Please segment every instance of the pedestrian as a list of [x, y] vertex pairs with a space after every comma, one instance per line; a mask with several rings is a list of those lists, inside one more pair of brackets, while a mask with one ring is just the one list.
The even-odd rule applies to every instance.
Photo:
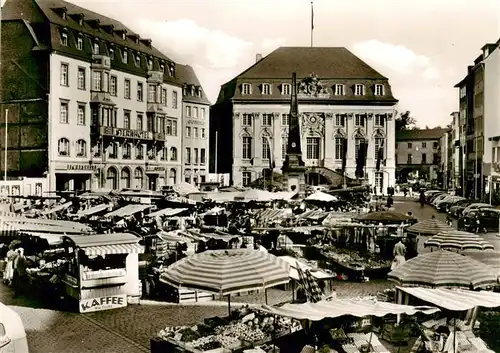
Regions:
[[392, 195], [389, 194], [388, 198], [387, 199], [387, 208], [391, 208], [393, 206], [394, 202], [393, 197], [392, 199]]
[[395, 246], [393, 251], [394, 259], [391, 266], [391, 270], [395, 270], [396, 269], [406, 262], [406, 256], [405, 258], [406, 251], [406, 247], [403, 243], [401, 239]]
[[18, 296], [23, 293], [25, 288], [27, 285], [27, 277], [26, 273], [27, 267], [27, 261], [24, 255], [24, 248], [17, 248], [18, 255], [15, 260], [13, 265], [14, 269], [13, 283], [14, 283], [15, 296]]

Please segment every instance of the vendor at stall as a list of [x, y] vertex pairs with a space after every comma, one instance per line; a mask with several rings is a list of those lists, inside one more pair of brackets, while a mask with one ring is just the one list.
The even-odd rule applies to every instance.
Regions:
[[24, 249], [20, 247], [17, 251], [18, 255], [14, 260], [13, 267], [13, 282], [15, 291], [15, 295], [18, 296], [24, 292], [24, 289], [27, 285], [27, 271], [26, 273], [27, 265], [27, 260], [24, 254]]

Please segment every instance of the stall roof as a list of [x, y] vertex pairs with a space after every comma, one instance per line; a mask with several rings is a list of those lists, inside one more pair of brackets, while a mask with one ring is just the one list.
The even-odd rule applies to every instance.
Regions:
[[187, 208], [165, 208], [160, 210], [159, 210], [148, 215], [150, 217], [162, 216], [166, 216], [168, 217], [177, 215], [189, 209]]
[[498, 293], [487, 291], [472, 291], [468, 290], [437, 288], [433, 289], [429, 288], [413, 287], [396, 287], [397, 289], [402, 291], [422, 300], [448, 310], [455, 311], [463, 311], [471, 309], [475, 307], [482, 307], [493, 308], [500, 307], [500, 293]]
[[93, 229], [87, 225], [82, 223], [62, 220], [52, 220], [40, 218], [13, 217], [8, 217], [4, 216], [0, 217], [0, 221], [7, 222], [10, 224], [27, 224], [48, 226], [59, 227], [71, 229], [76, 230], [82, 232], [93, 232]]
[[335, 274], [326, 272], [322, 270], [316, 268], [300, 259], [297, 259], [290, 256], [280, 256], [279, 258], [287, 262], [290, 266], [290, 277], [295, 280], [300, 280], [300, 278], [297, 269], [297, 263], [303, 271], [309, 270], [314, 278], [320, 280], [329, 279], [335, 277]]
[[130, 204], [125, 206], [106, 214], [104, 217], [125, 217], [130, 216], [136, 213], [141, 212], [153, 206], [152, 205], [136, 204]]
[[111, 204], [100, 204], [78, 212], [77, 211], [76, 216], [80, 216], [81, 217], [86, 216], [90, 216], [97, 213], [102, 212], [106, 210], [112, 206]]
[[112, 233], [110, 234], [103, 234], [83, 236], [64, 236], [71, 240], [76, 246], [80, 248], [100, 246], [110, 245], [125, 244], [129, 244], [138, 243], [141, 239], [135, 235], [131, 233]]
[[50, 214], [64, 210], [70, 207], [73, 203], [70, 201], [63, 204], [58, 205], [50, 209], [45, 210], [41, 213], [45, 215]]
[[83, 232], [77, 229], [59, 226], [55, 226], [46, 224], [26, 223], [2, 222], [5, 226], [0, 227], [5, 231], [22, 233], [31, 232], [46, 233], [61, 234], [82, 234]]
[[57, 245], [62, 243], [62, 237], [59, 235], [54, 235], [45, 233], [33, 232], [26, 232], [26, 234], [32, 236], [41, 238], [47, 240], [48, 244], [51, 245]]
[[402, 314], [413, 315], [418, 312], [426, 314], [438, 313], [439, 309], [426, 306], [417, 307], [390, 303], [386, 302], [379, 302], [374, 299], [333, 299], [328, 301], [321, 301], [316, 303], [294, 304], [286, 304], [281, 307], [275, 307], [264, 305], [261, 310], [271, 314], [300, 319], [306, 319], [314, 321], [318, 321], [327, 318], [335, 318], [347, 315], [358, 317], [374, 316], [381, 317], [390, 314]]

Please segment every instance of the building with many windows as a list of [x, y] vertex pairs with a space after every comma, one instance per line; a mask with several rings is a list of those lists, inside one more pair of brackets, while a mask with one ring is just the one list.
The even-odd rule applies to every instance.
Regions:
[[182, 180], [188, 183], [197, 185], [208, 180], [209, 121], [210, 103], [192, 67], [188, 65], [177, 65], [177, 75], [179, 80], [184, 84], [183, 89], [182, 116], [182, 147], [183, 151]]
[[436, 184], [443, 181], [442, 174], [443, 170], [441, 166], [442, 165], [441, 146], [442, 137], [447, 133], [448, 129], [436, 128], [434, 129], [418, 129], [399, 131], [396, 132], [396, 160], [397, 176], [398, 182], [404, 183], [411, 179], [421, 179]]
[[[40, 113], [45, 129], [25, 130], [34, 141], [40, 140], [39, 147], [44, 155], [38, 161], [46, 172], [51, 190], [88, 190], [98, 188], [144, 188], [155, 190], [164, 185], [179, 182], [181, 172], [181, 135], [182, 83], [176, 78], [176, 64], [152, 46], [151, 40], [142, 38], [119, 22], [62, 0], [7, 0], [3, 8], [2, 35], [2, 61], [6, 63], [2, 73], [2, 96], [13, 92], [9, 99], [46, 98], [48, 111]], [[12, 30], [17, 34], [16, 41], [6, 41], [4, 36]], [[22, 83], [20, 88], [13, 85], [17, 76], [30, 84]], [[19, 122], [19, 129], [30, 124], [29, 118]], [[10, 52], [16, 52], [16, 57], [10, 57]]]
[[[233, 185], [246, 185], [261, 176], [264, 170], [274, 165], [276, 173], [281, 169], [286, 153], [292, 72], [296, 72], [298, 83], [299, 116], [303, 157], [307, 167], [306, 178], [309, 183], [338, 183], [343, 158], [346, 153], [346, 173], [348, 177], [355, 178], [356, 160], [362, 142], [369, 142], [365, 171], [369, 182], [381, 191], [395, 184], [395, 130], [394, 111], [397, 101], [393, 96], [388, 79], [376, 71], [345, 48], [281, 47], [263, 58], [259, 54], [255, 64], [222, 86], [216, 104], [211, 107], [210, 122], [210, 172], [230, 173]], [[379, 151], [383, 153], [380, 171], [375, 170]], [[347, 139], [347, 151], [344, 151], [344, 140]]]

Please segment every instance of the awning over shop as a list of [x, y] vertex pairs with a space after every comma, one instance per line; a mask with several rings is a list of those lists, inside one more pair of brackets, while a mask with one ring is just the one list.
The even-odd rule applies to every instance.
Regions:
[[115, 245], [107, 245], [87, 247], [83, 249], [87, 256], [97, 256], [117, 254], [130, 254], [135, 253], [139, 254], [144, 252], [143, 246], [136, 244], [119, 244]]
[[189, 209], [187, 208], [166, 208], [154, 212], [148, 215], [148, 217], [166, 216], [167, 217], [175, 216]]
[[235, 197], [236, 197], [242, 193], [240, 192], [210, 192], [206, 194], [206, 198], [215, 202], [223, 203], [226, 202], [230, 202], [234, 201]]
[[[78, 233], [92, 233], [93, 229], [87, 225], [82, 223], [62, 220], [52, 220], [40, 218], [13, 217], [12, 217], [2, 217], [1, 221], [10, 223], [11, 224], [15, 224], [28, 225], [26, 224], [49, 226], [66, 228], [78, 231]], [[70, 233], [75, 233], [74, 231]]]
[[73, 203], [71, 201], [63, 204], [58, 205], [50, 209], [42, 211], [42, 214], [46, 215], [49, 214], [62, 211], [70, 207]]
[[24, 233], [36, 232], [39, 233], [67, 234], [82, 234], [83, 232], [79, 230], [72, 228], [44, 224], [28, 223], [1, 222], [0, 229], [4, 234], [3, 235], [11, 236], [15, 236]]
[[24, 234], [31, 236], [36, 237], [47, 240], [47, 241], [49, 245], [57, 245], [62, 243], [62, 237], [59, 235], [54, 235], [45, 233], [33, 232], [27, 232]]
[[136, 213], [141, 212], [153, 206], [151, 205], [137, 204], [130, 204], [111, 212], [106, 214], [104, 217], [125, 217], [130, 216]]
[[271, 196], [273, 200], [281, 200], [288, 201], [295, 197], [297, 194], [297, 192], [281, 191], [277, 192], [273, 192]]
[[306, 319], [314, 321], [318, 321], [327, 318], [335, 318], [347, 315], [362, 318], [360, 317], [373, 316], [382, 317], [389, 314], [402, 314], [413, 315], [419, 312], [426, 314], [438, 313], [439, 309], [426, 306], [417, 307], [390, 303], [386, 302], [379, 302], [374, 299], [333, 299], [329, 301], [321, 301], [316, 303], [294, 304], [286, 304], [281, 307], [275, 307], [264, 305], [261, 310], [271, 314], [294, 318], [295, 319]]
[[331, 212], [326, 212], [319, 209], [317, 209], [313, 210], [307, 211], [299, 215], [298, 218], [306, 219], [317, 220], [324, 218], [326, 218], [330, 213]]
[[82, 217], [86, 216], [90, 216], [100, 212], [102, 212], [108, 209], [113, 206], [110, 204], [99, 204], [101, 205], [94, 206], [84, 210], [80, 211], [76, 213], [76, 216]]
[[322, 270], [316, 268], [299, 259], [294, 258], [290, 256], [280, 256], [279, 258], [286, 262], [290, 265], [290, 277], [295, 280], [300, 280], [300, 278], [297, 269], [297, 262], [303, 271], [309, 270], [311, 274], [315, 279], [320, 280], [329, 279], [335, 277], [335, 274], [326, 272]]
[[76, 247], [84, 250], [87, 255], [98, 256], [96, 255], [118, 254], [139, 253], [143, 253], [143, 247], [139, 243], [140, 239], [132, 233], [112, 233], [110, 234], [106, 234], [83, 236], [66, 236], [63, 238], [71, 241], [74, 245]]
[[475, 291], [454, 289], [436, 288], [436, 289], [416, 287], [395, 287], [399, 290], [409, 294], [419, 299], [445, 309], [453, 311], [465, 311], [477, 307], [482, 307], [493, 308], [500, 307], [500, 293], [498, 293], [487, 291]]

